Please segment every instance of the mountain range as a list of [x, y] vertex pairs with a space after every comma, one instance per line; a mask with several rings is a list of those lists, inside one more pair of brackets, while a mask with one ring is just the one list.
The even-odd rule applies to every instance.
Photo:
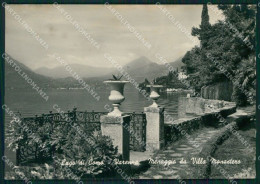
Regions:
[[8, 62], [5, 62], [5, 88], [8, 89], [30, 89], [29, 85], [25, 79], [20, 74], [26, 74], [29, 78], [41, 88], [55, 88], [63, 86], [73, 86], [73, 83], [74, 85], [76, 81], [74, 78], [70, 77], [56, 79], [42, 75], [39, 74], [31, 70], [31, 69], [20, 62], [16, 60], [9, 55], [6, 56], [8, 56], [8, 60], [13, 60], [14, 63], [19, 67], [20, 67], [21, 71], [19, 75], [19, 73], [15, 71], [15, 67], [14, 69]]
[[[123, 66], [123, 70], [125, 71], [138, 82], [140, 82], [144, 80], [144, 78], [151, 80], [164, 74], [168, 72], [168, 70], [165, 65], [160, 65], [149, 60], [149, 59], [145, 57], [141, 57], [139, 58], [134, 60], [127, 64], [128, 65]], [[69, 65], [75, 73], [76, 72], [79, 76], [88, 80], [95, 80], [99, 81], [100, 80], [102, 81], [106, 79], [110, 79], [112, 76], [112, 74], [120, 74], [120, 70], [119, 72], [116, 68], [110, 67], [111, 68], [105, 67], [94, 67], [86, 65], [76, 64]], [[55, 78], [59, 78], [70, 77], [70, 73], [66, 71], [64, 67], [63, 66], [59, 66], [52, 69], [50, 69], [46, 67], [42, 67], [35, 70], [36, 73], [46, 76]], [[170, 63], [173, 67], [174, 68], [180, 68], [184, 65], [181, 61], [181, 57], [175, 61]]]
[[[103, 75], [110, 73], [110, 72], [112, 69], [113, 68], [99, 67], [94, 67], [86, 65], [76, 64], [71, 64], [70, 66], [72, 70], [76, 72], [77, 74], [83, 78], [88, 78], [93, 77], [100, 76], [100, 74], [105, 74]], [[66, 70], [64, 66], [59, 66], [51, 69], [46, 67], [42, 67], [35, 70], [34, 71], [39, 74], [50, 77], [57, 78], [63, 78], [71, 76], [69, 75], [71, 74], [67, 71]]]
[[[53, 69], [50, 69], [43, 67], [33, 71], [28, 67], [13, 58], [9, 54], [9, 58], [13, 60], [22, 70], [25, 73], [41, 88], [56, 88], [65, 87], [63, 88], [72, 87], [80, 87], [78, 82], [72, 77], [71, 77], [69, 72], [67, 72], [63, 66], [57, 67]], [[138, 82], [142, 82], [146, 77], [148, 80], [152, 80], [156, 77], [164, 75], [169, 72], [168, 71], [167, 67], [163, 65], [160, 65], [151, 61], [145, 57], [140, 57], [124, 66], [123, 69], [134, 79]], [[85, 65], [70, 65], [73, 70], [80, 76], [90, 85], [96, 85], [99, 83], [112, 77], [112, 74], [117, 74], [121, 73], [114, 68], [97, 67], [93, 67]], [[24, 78], [23, 78], [16, 72], [12, 66], [5, 62], [5, 86], [7, 89], [12, 88], [28, 88], [28, 85]], [[184, 65], [181, 61], [181, 57], [179, 59], [173, 62], [169, 63], [174, 68], [180, 68]]]

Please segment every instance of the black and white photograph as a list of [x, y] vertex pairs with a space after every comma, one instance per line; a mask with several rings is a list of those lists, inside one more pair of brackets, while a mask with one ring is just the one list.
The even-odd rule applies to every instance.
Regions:
[[32, 184], [38, 180], [71, 180], [78, 184], [84, 184], [92, 180], [98, 181], [119, 180], [123, 183], [135, 184], [142, 180], [161, 180], [166, 179], [175, 180], [182, 184], [188, 184], [187, 179], [222, 179], [231, 184], [237, 184], [242, 179], [256, 179], [256, 164], [260, 159], [256, 154], [257, 138], [256, 112], [260, 107], [256, 102], [257, 97], [257, 82], [256, 61], [260, 56], [257, 52], [257, 4], [215, 4], [208, 2], [201, 4], [164, 4], [159, 2], [152, 4], [114, 4], [106, 1], [101, 4], [64, 4], [56, 2], [47, 4], [14, 4], [3, 1], [1, 5], [4, 12], [4, 50], [1, 54], [4, 80], [3, 99], [1, 106], [3, 114], [4, 151], [1, 161], [4, 165], [4, 180], [21, 180], [27, 184]]

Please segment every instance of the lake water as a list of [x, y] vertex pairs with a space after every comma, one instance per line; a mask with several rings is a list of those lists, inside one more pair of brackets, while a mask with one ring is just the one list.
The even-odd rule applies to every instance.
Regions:
[[[91, 111], [104, 112], [108, 111], [104, 108], [104, 105], [108, 104], [112, 106], [108, 99], [109, 94], [109, 90], [98, 90], [96, 91], [100, 97], [99, 101], [93, 98], [87, 90], [51, 90], [45, 91], [49, 98], [47, 102], [35, 91], [31, 91], [7, 90], [5, 96], [5, 102], [10, 109], [15, 112], [19, 111], [23, 117], [31, 117], [37, 115], [45, 114], [51, 111], [55, 112], [52, 105], [57, 104], [62, 110], [66, 111], [71, 110], [75, 107], [80, 111]], [[123, 112], [142, 112], [144, 108], [152, 104], [152, 101], [148, 101], [142, 94], [139, 94], [137, 88], [136, 90], [133, 86], [127, 85], [124, 93], [125, 99], [120, 108]], [[185, 97], [186, 93], [162, 93], [160, 99], [158, 100], [158, 104], [165, 107], [165, 111], [171, 114], [176, 120], [178, 117], [178, 105], [180, 97]], [[10, 117], [6, 115], [6, 122], [10, 122]]]

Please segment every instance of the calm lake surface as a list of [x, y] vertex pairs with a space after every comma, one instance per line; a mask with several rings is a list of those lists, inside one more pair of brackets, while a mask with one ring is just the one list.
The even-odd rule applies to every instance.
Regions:
[[[93, 98], [87, 90], [49, 90], [45, 91], [49, 98], [47, 102], [35, 91], [27, 90], [29, 91], [7, 90], [5, 96], [5, 102], [10, 109], [15, 112], [20, 112], [23, 117], [32, 117], [36, 115], [40, 115], [44, 113], [49, 113], [49, 111], [53, 111], [55, 114], [55, 109], [53, 109], [53, 105], [56, 104], [64, 111], [72, 110], [75, 106], [79, 111], [89, 111], [104, 112], [108, 111], [103, 107], [107, 104], [112, 105], [108, 98], [109, 94], [109, 90], [96, 90], [96, 91], [100, 97], [99, 101]], [[152, 104], [152, 101], [148, 101], [142, 94], [139, 94], [137, 89], [130, 85], [127, 85], [125, 89], [124, 95], [125, 99], [120, 108], [124, 112], [143, 112], [144, 108]], [[186, 93], [182, 92], [177, 93], [161, 93], [161, 97], [158, 101], [158, 104], [165, 107], [165, 111], [171, 114], [176, 120], [178, 117], [178, 105], [180, 97], [186, 97]], [[6, 123], [10, 122], [10, 117], [6, 116]]]

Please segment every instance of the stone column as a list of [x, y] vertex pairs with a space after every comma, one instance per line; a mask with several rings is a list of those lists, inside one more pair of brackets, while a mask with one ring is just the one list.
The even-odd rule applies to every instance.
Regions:
[[146, 127], [146, 151], [150, 151], [159, 150], [163, 148], [165, 144], [164, 135], [164, 108], [162, 107], [153, 107], [149, 106], [151, 107], [146, 107], [145, 106], [144, 111], [146, 115], [147, 124]]
[[103, 115], [100, 119], [101, 125], [101, 129], [102, 135], [108, 136], [112, 139], [113, 143], [114, 146], [118, 146], [118, 153], [122, 155], [122, 159], [128, 161], [129, 161], [130, 157], [130, 134], [127, 128], [128, 127], [130, 126], [130, 116], [128, 115], [120, 116]]

